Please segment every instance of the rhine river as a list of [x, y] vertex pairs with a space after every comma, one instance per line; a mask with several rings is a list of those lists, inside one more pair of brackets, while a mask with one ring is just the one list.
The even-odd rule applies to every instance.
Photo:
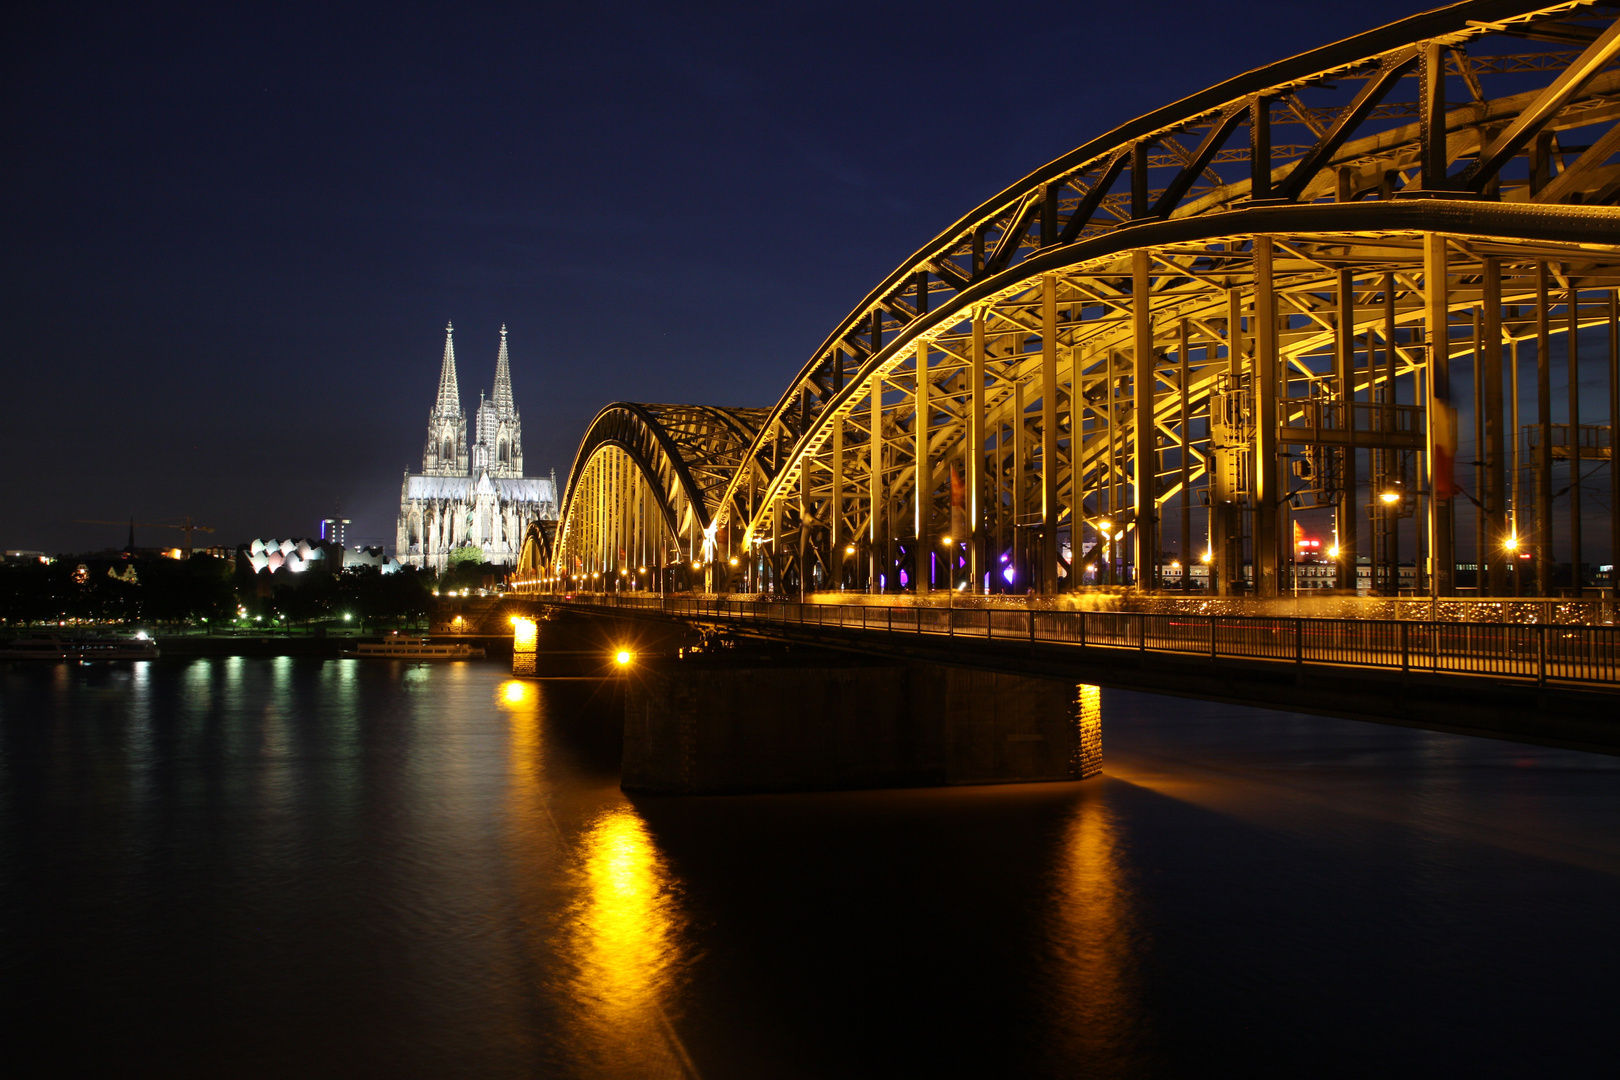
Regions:
[[232, 658], [83, 667], [0, 665], [0, 945], [6, 1072], [17, 1077], [1052, 1077], [1612, 1075], [1620, 962], [1620, 759], [1372, 725], [1105, 691], [1106, 777], [1086, 783], [681, 799], [628, 798], [617, 788], [617, 720], [610, 694], [593, 684], [515, 682], [497, 662], [444, 664]]

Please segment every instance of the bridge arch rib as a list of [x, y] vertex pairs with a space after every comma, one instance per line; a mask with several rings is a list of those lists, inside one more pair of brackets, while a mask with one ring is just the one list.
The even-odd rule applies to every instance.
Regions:
[[615, 402], [597, 413], [582, 440], [562, 496], [557, 535], [549, 553], [547, 577], [599, 583], [605, 577], [648, 587], [667, 568], [680, 568], [713, 552], [713, 522], [731, 474], [739, 467], [753, 441], [764, 409]]
[[[1615, 326], [1620, 269], [1620, 24], [1594, 4], [1475, 0], [1427, 12], [1242, 75], [1126, 124], [1038, 169], [955, 222], [864, 297], [812, 355], [773, 409], [751, 411], [749, 446], [731, 454], [723, 488], [689, 500], [693, 522], [670, 530], [711, 539], [707, 552], [688, 542], [682, 561], [740, 554], [753, 587], [1060, 590], [1082, 583], [1157, 587], [1169, 561], [1187, 586], [1195, 558], [1207, 562], [1213, 590], [1279, 591], [1291, 520], [1328, 522], [1341, 550], [1333, 585], [1355, 588], [1357, 553], [1374, 560], [1374, 587], [1399, 588], [1400, 536], [1433, 559], [1427, 586], [1442, 594], [1456, 587], [1455, 404], [1472, 404], [1480, 520], [1473, 531], [1482, 592], [1508, 589], [1504, 550], [1535, 546], [1538, 588], [1549, 589], [1554, 540], [1549, 473], [1559, 440], [1548, 404], [1538, 400], [1527, 432], [1504, 430], [1520, 396], [1502, 372], [1574, 327]], [[1587, 434], [1577, 423], [1564, 436], [1606, 451], [1612, 432]], [[1534, 471], [1532, 497], [1516, 481]], [[1456, 392], [1472, 375], [1480, 394]]]

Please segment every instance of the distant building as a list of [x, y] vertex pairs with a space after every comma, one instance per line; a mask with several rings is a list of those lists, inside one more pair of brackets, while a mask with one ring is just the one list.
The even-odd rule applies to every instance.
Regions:
[[444, 571], [459, 548], [475, 548], [479, 562], [515, 564], [527, 526], [535, 520], [555, 520], [558, 504], [555, 478], [524, 477], [521, 425], [511, 386], [506, 327], [502, 327], [493, 388], [488, 398], [481, 396], [471, 448], [467, 441], [467, 418], [460, 402], [451, 326], [447, 326], [437, 401], [430, 413], [421, 474], [406, 473], [402, 485], [396, 551], [400, 563]]
[[49, 562], [50, 558], [44, 551], [25, 549], [6, 549], [3, 554], [5, 561], [28, 561]]
[[343, 569], [360, 566], [375, 566], [384, 574], [394, 573], [401, 569], [401, 563], [394, 557], [387, 555], [385, 548], [380, 545], [370, 545], [343, 549]]
[[345, 564], [343, 547], [332, 542], [305, 538], [291, 538], [286, 540], [258, 539], [238, 547], [236, 553], [238, 572], [251, 575], [267, 570], [272, 573], [283, 570], [296, 574], [311, 572], [334, 574], [340, 571]]

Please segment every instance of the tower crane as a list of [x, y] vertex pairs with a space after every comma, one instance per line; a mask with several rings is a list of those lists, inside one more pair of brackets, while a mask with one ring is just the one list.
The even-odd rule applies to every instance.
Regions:
[[[183, 556], [189, 559], [193, 551], [193, 532], [213, 533], [217, 530], [213, 527], [194, 523], [189, 515], [182, 519], [182, 523], [137, 523], [132, 516], [128, 521], [129, 529], [129, 537], [128, 546], [131, 551], [134, 547], [134, 530], [137, 526], [151, 528], [168, 528], [181, 530], [184, 534]], [[121, 521], [107, 520], [78, 519], [76, 523], [110, 525], [125, 524]]]

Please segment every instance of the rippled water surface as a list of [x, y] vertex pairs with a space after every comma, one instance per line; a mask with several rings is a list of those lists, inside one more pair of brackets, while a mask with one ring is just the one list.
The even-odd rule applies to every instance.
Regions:
[[611, 693], [589, 683], [518, 683], [493, 663], [444, 665], [236, 658], [87, 667], [0, 665], [0, 949], [7, 1072], [26, 1076], [597, 1077], [1609, 1075], [1620, 945], [1620, 762], [1607, 757], [1123, 693], [1104, 694], [1107, 777], [1078, 784], [689, 799], [628, 799], [617, 789], [617, 715]]

